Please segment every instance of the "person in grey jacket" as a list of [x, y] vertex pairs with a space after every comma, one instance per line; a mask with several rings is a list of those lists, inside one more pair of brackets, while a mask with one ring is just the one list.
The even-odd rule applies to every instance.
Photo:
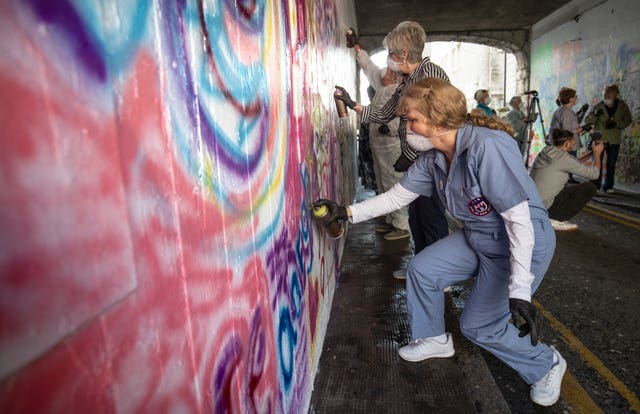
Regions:
[[506, 115], [504, 119], [511, 125], [514, 131], [515, 135], [514, 137], [518, 143], [518, 144], [522, 154], [526, 148], [525, 144], [528, 137], [525, 138], [527, 121], [525, 113], [521, 110], [522, 100], [520, 96], [513, 96], [509, 102], [511, 109]]
[[594, 166], [589, 166], [569, 153], [575, 144], [575, 137], [573, 131], [558, 129], [554, 129], [551, 134], [553, 145], [546, 146], [535, 159], [530, 174], [537, 187], [544, 205], [548, 210], [552, 225], [555, 230], [576, 230], [578, 226], [567, 221], [577, 214], [591, 199], [597, 191], [597, 187], [589, 181], [577, 184], [567, 185], [570, 173], [592, 180], [599, 176], [601, 162], [600, 155], [605, 147], [602, 141], [594, 141], [592, 149], [595, 160]]
[[[572, 108], [576, 105], [578, 98], [577, 93], [574, 89], [566, 87], [562, 87], [559, 92], [556, 101], [558, 108], [554, 113], [550, 125], [550, 138], [554, 129], [562, 129], [571, 131], [575, 138], [573, 148], [570, 149], [569, 153], [574, 156], [577, 156], [577, 151], [581, 149], [583, 145], [580, 139], [580, 135], [585, 132], [579, 124], [577, 115]], [[552, 140], [548, 138], [548, 142], [552, 142]]]

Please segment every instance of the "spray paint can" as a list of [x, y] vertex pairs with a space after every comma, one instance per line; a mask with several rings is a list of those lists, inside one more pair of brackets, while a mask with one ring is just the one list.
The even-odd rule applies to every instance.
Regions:
[[313, 207], [312, 212], [314, 218], [326, 231], [329, 237], [335, 239], [339, 239], [344, 234], [344, 230], [341, 224], [337, 220], [332, 222], [328, 225], [324, 225], [329, 218], [329, 208], [325, 205], [319, 205]]
[[346, 105], [342, 100], [338, 99], [339, 98], [337, 97], [342, 95], [342, 91], [340, 89], [336, 89], [334, 93], [334, 99], [338, 114], [340, 118], [348, 117], [348, 111]]

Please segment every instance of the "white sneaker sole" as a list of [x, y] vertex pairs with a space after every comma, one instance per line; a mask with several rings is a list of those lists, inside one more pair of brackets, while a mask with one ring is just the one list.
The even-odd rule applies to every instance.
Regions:
[[438, 354], [434, 354], [426, 356], [416, 357], [403, 356], [400, 352], [399, 355], [403, 360], [411, 362], [419, 362], [427, 359], [436, 358], [447, 358], [453, 356], [455, 353], [455, 349], [450, 350], [452, 351], [448, 351], [444, 353]]

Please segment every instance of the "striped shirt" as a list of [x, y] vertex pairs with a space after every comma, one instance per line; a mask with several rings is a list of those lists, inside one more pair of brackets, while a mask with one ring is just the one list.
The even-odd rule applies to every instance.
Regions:
[[[434, 77], [442, 79], [450, 83], [449, 78], [444, 70], [439, 66], [431, 62], [429, 57], [425, 57], [414, 71], [404, 78], [386, 104], [380, 108], [374, 109], [369, 106], [364, 106], [361, 116], [361, 123], [375, 122], [383, 124], [387, 123], [398, 115], [396, 113], [398, 105], [407, 88], [418, 81], [430, 77]], [[412, 162], [416, 159], [418, 154], [407, 145], [406, 140], [406, 116], [400, 116], [400, 120], [398, 132], [401, 140], [402, 153]]]

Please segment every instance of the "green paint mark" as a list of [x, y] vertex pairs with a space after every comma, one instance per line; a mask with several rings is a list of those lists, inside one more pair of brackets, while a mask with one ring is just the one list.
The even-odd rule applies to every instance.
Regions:
[[551, 43], [545, 43], [547, 44], [542, 44], [535, 48], [532, 53], [531, 67], [532, 77], [538, 79], [544, 78], [545, 77], [552, 73], [552, 55], [553, 47]]

